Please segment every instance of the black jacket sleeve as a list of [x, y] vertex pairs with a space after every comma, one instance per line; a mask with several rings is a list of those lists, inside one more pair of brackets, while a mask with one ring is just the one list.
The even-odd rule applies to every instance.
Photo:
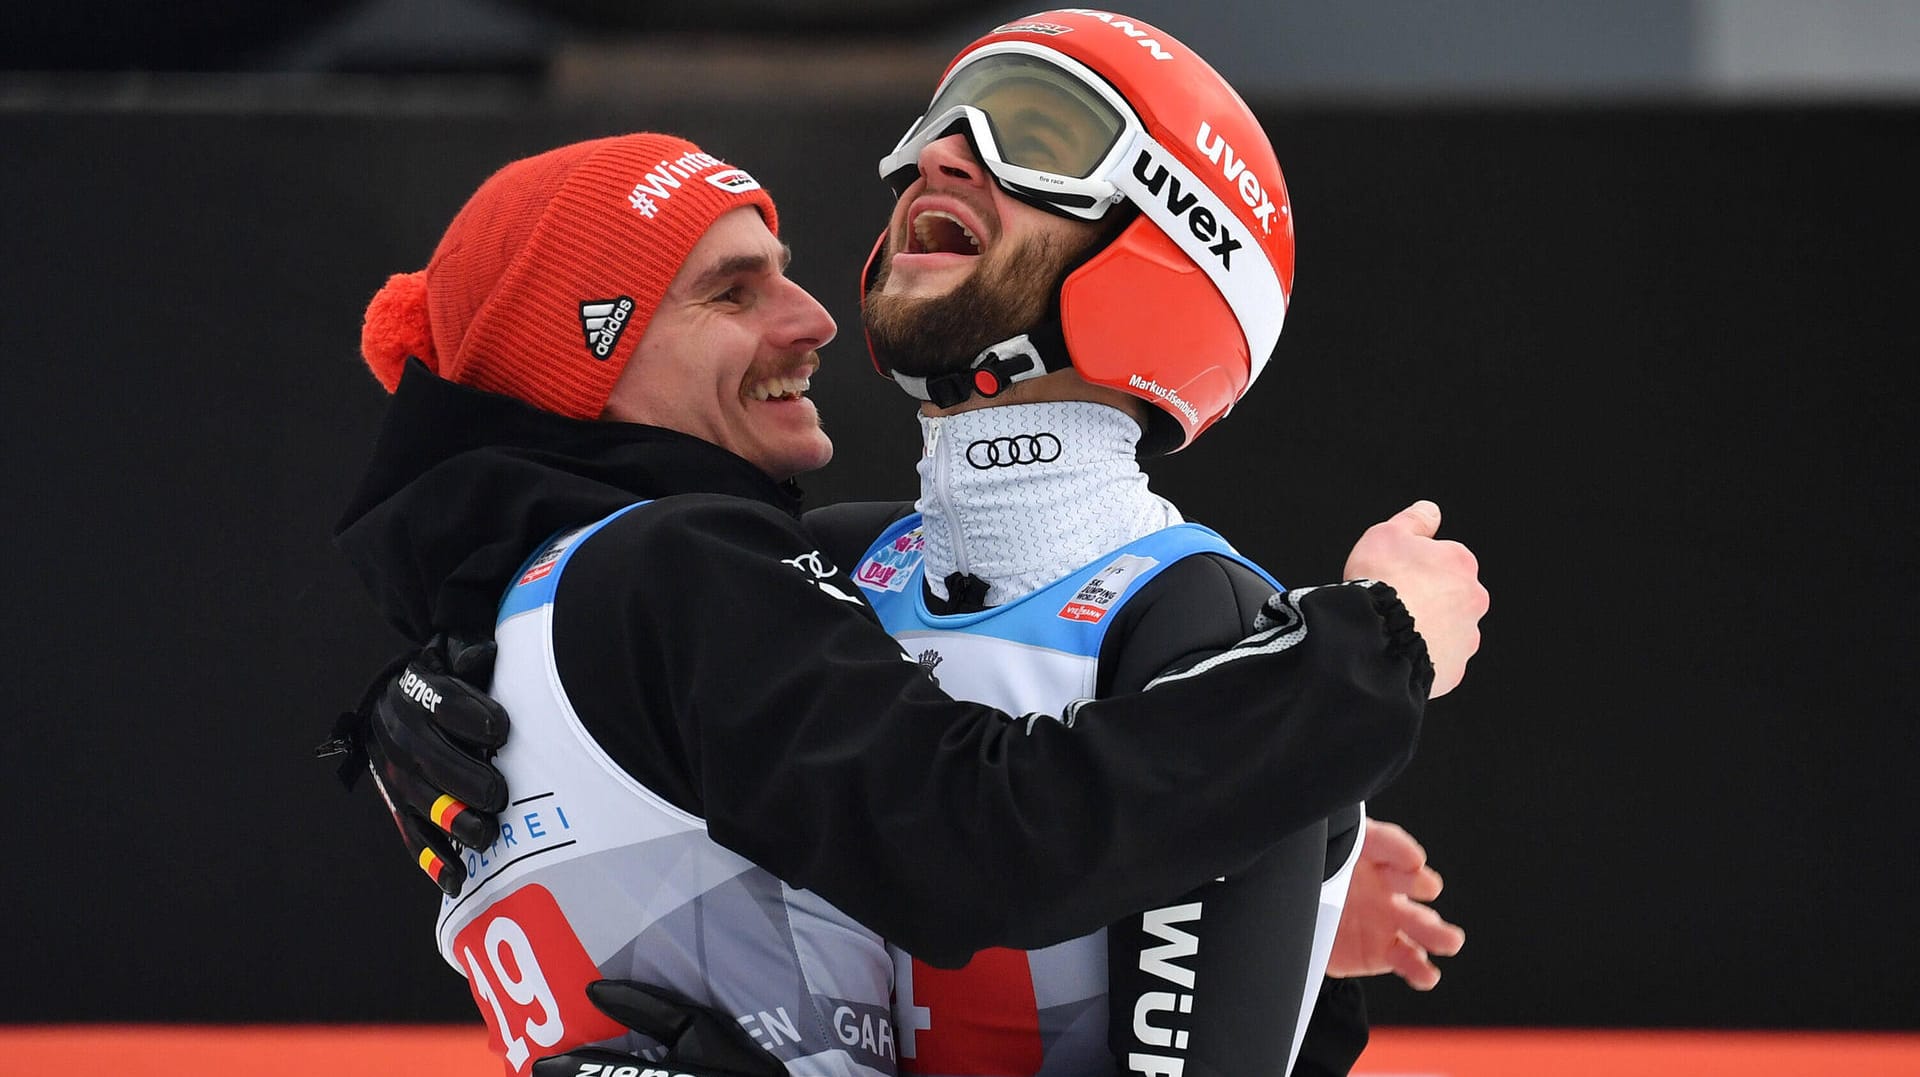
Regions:
[[1312, 592], [1297, 606], [1301, 624], [1256, 635], [1218, 659], [1212, 672], [1083, 706], [1063, 720], [1025, 719], [947, 697], [880, 627], [844, 572], [825, 573], [816, 545], [792, 517], [740, 500], [692, 494], [624, 515], [578, 546], [556, 596], [554, 633], [560, 676], [586, 728], [641, 782], [707, 821], [711, 836], [795, 885], [811, 889], [924, 961], [956, 966], [985, 946], [1039, 947], [1084, 934], [1245, 864], [1276, 839], [1314, 820], [1283, 793], [1308, 779], [1357, 800], [1395, 774], [1412, 752], [1432, 674], [1422, 644], [1389, 588], [1338, 585]]

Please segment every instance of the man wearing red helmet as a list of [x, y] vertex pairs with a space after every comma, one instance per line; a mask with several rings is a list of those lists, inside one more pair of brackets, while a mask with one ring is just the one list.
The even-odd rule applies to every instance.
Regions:
[[[996, 29], [959, 53], [923, 114], [879, 167], [898, 200], [867, 269], [863, 317], [875, 365], [924, 404], [919, 511], [893, 523], [855, 561], [854, 577], [889, 629], [958, 696], [1023, 710], [1126, 690], [1193, 668], [1254, 627], [1272, 579], [1148, 490], [1135, 458], [1183, 448], [1231, 408], [1262, 370], [1281, 329], [1293, 275], [1293, 228], [1283, 177], [1258, 121], [1215, 71], [1163, 31], [1107, 12], [1052, 10]], [[1088, 937], [1025, 955], [984, 955], [955, 973], [900, 955], [895, 987], [903, 1072], [961, 1077], [1006, 1073], [1283, 1073], [1297, 1054], [1359, 852], [1358, 806], [1283, 843], [1229, 879]], [[834, 515], [867, 511], [853, 507], [816, 513], [816, 532]], [[848, 527], [856, 537], [873, 531], [870, 517]], [[1434, 694], [1449, 690], [1458, 672], [1450, 667]], [[1363, 560], [1347, 576], [1374, 574]]]
[[[1174, 896], [1173, 879], [1185, 879], [1188, 886], [1232, 865], [1237, 880], [1252, 857], [1245, 852], [1230, 857], [1212, 855], [1227, 841], [1226, 832], [1245, 829], [1237, 814], [1220, 811], [1235, 790], [1250, 780], [1245, 772], [1262, 753], [1249, 744], [1205, 757], [1210, 762], [1182, 770], [1174, 741], [1161, 748], [1170, 758], [1153, 760], [1149, 772], [1116, 782], [1116, 775], [1080, 755], [1092, 748], [1095, 760], [1105, 758], [1106, 750], [1095, 747], [1110, 736], [1138, 740], [1148, 729], [1118, 697], [1109, 705], [1086, 702], [1086, 697], [1116, 695], [1148, 684], [1157, 685], [1147, 696], [1168, 701], [1173, 690], [1195, 689], [1189, 714], [1210, 713], [1212, 730], [1180, 724], [1166, 724], [1167, 737], [1206, 739], [1219, 736], [1218, 720], [1227, 709], [1246, 706], [1245, 688], [1231, 689], [1221, 677], [1256, 655], [1279, 656], [1333, 645], [1327, 639], [1344, 631], [1319, 612], [1342, 603], [1335, 593], [1356, 588], [1298, 590], [1265, 603], [1273, 587], [1216, 540], [1206, 540], [1198, 529], [1180, 526], [1170, 506], [1147, 493], [1136, 472], [1130, 475], [1133, 443], [1141, 437], [1136, 416], [1149, 426], [1149, 442], [1165, 450], [1185, 444], [1235, 400], [1250, 380], [1256, 365], [1247, 357], [1266, 353], [1249, 344], [1259, 333], [1278, 333], [1278, 311], [1284, 309], [1284, 288], [1256, 277], [1215, 279], [1214, 273], [1233, 274], [1254, 261], [1245, 254], [1251, 236], [1244, 233], [1245, 223], [1227, 224], [1231, 212], [1195, 193], [1203, 185], [1172, 154], [1163, 168], [1153, 167], [1161, 158], [1148, 156], [1158, 143], [1146, 137], [1136, 115], [1134, 127], [1123, 123], [1116, 129], [1128, 149], [1138, 148], [1135, 199], [1150, 194], [1165, 201], [1165, 214], [1142, 209], [1141, 220], [1167, 218], [1192, 233], [1198, 252], [1158, 230], [1136, 229], [1140, 221], [1115, 215], [1101, 222], [1103, 198], [1118, 205], [1112, 194], [1102, 194], [1099, 183], [1123, 191], [1126, 181], [1046, 173], [1029, 142], [1038, 143], [1047, 138], [1049, 116], [1022, 134], [1029, 142], [1010, 140], [1002, 147], [992, 141], [997, 117], [984, 109], [1015, 101], [1014, 107], [1044, 110], [1047, 95], [1062, 88], [1058, 77], [1050, 87], [1033, 64], [1019, 70], [1025, 81], [1039, 86], [1015, 85], [1011, 80], [983, 79], [984, 95], [956, 102], [955, 113], [979, 149], [969, 151], [965, 139], [921, 138], [912, 157], [935, 178], [928, 187], [951, 180], [972, 183], [988, 193], [987, 204], [953, 186], [944, 196], [953, 199], [950, 208], [935, 207], [904, 219], [899, 211], [893, 228], [897, 241], [892, 259], [882, 259], [870, 312], [877, 356], [908, 384], [937, 406], [929, 421], [931, 431], [950, 421], [955, 437], [948, 439], [946, 457], [933, 451], [938, 433], [930, 434], [929, 469], [964, 467], [981, 475], [1019, 476], [992, 486], [961, 483], [934, 488], [935, 498], [953, 499], [953, 510], [948, 514], [958, 541], [943, 550], [939, 528], [924, 526], [925, 520], [893, 525], [885, 517], [898, 514], [866, 507], [815, 516], [809, 523], [826, 547], [783, 563], [813, 577], [814, 592], [825, 597], [808, 603], [805, 615], [783, 610], [777, 615], [792, 618], [793, 633], [759, 634], [765, 645], [802, 647], [810, 642], [842, 639], [842, 629], [816, 630], [813, 618], [831, 619], [854, 588], [833, 566], [858, 564], [854, 582], [877, 607], [886, 599], [924, 598], [920, 613], [932, 617], [974, 618], [974, 624], [1013, 622], [976, 613], [1034, 607], [1026, 596], [1046, 596], [1066, 584], [1067, 598], [1057, 606], [1039, 611], [1077, 635], [1053, 648], [1057, 660], [1043, 660], [1031, 670], [1031, 680], [1002, 687], [1011, 698], [1052, 691], [1057, 705], [1030, 713], [1061, 714], [1066, 721], [1057, 724], [1070, 732], [1066, 740], [1048, 733], [1055, 723], [1026, 721], [1024, 737], [1036, 741], [1061, 742], [1062, 749], [1035, 749], [997, 739], [991, 753], [966, 748], [975, 738], [949, 744], [971, 758], [981, 775], [953, 771], [950, 753], [928, 775], [929, 796], [922, 809], [890, 801], [884, 806], [869, 802], [874, 789], [842, 782], [837, 787], [833, 776], [847, 770], [819, 765], [838, 759], [842, 764], [850, 757], [839, 749], [828, 753], [822, 744], [781, 756], [785, 772], [776, 780], [764, 774], [781, 792], [779, 798], [745, 787], [737, 774], [717, 785], [705, 784], [708, 767], [727, 767], [728, 752], [702, 738], [702, 744], [712, 754], [694, 760], [677, 760], [672, 739], [646, 738], [644, 752], [631, 746], [610, 748], [614, 763], [652, 789], [662, 780], [674, 787], [666, 798], [685, 812], [690, 799], [698, 815], [727, 810], [727, 841], [787, 881], [808, 886], [909, 950], [944, 966], [978, 946], [981, 939], [1018, 945], [1056, 942], [1068, 936], [1067, 925], [1095, 926], [1113, 919], [1100, 909], [1137, 909], [1146, 904], [1132, 895]], [[961, 361], [922, 361], [916, 374], [884, 344], [890, 298], [926, 299], [949, 293], [982, 295], [984, 309], [997, 310], [1014, 293], [1032, 294], [1034, 281], [1026, 280], [1025, 287], [999, 288], [987, 272], [975, 272], [974, 266], [1009, 272], [1008, 281], [1019, 284], [1021, 268], [1007, 254], [1024, 246], [999, 243], [1004, 236], [1031, 235], [1042, 252], [1051, 241], [1061, 256], [1092, 254], [1062, 290], [1057, 329], [1048, 330], [1051, 296], [1042, 288], [1038, 320], [1016, 313], [1009, 337], [989, 335], [985, 352], [962, 349]], [[632, 653], [638, 670], [649, 647], [683, 657], [666, 667], [671, 676], [689, 676], [706, 665], [690, 657], [701, 653], [708, 626], [683, 622], [671, 641], [642, 639], [636, 632], [661, 616], [656, 606], [629, 595], [623, 588], [639, 582], [627, 579], [631, 558], [615, 557], [617, 542], [661, 531], [664, 507], [618, 511], [602, 521], [581, 520], [589, 527], [552, 542], [550, 553], [531, 558], [514, 587], [539, 587], [550, 576], [577, 579], [597, 565], [599, 574], [613, 573], [622, 586], [584, 589], [573, 608], [590, 611], [599, 601], [609, 604], [612, 619], [593, 633], [610, 656]], [[1070, 945], [1062, 961], [1048, 969], [1016, 953], [1017, 964], [1006, 966], [1016, 977], [1025, 969], [1028, 998], [1007, 998], [1017, 1011], [1013, 1024], [989, 1014], [983, 1035], [1014, 1031], [1014, 1049], [1031, 1068], [1021, 1072], [1076, 1072], [1089, 1044], [1104, 1052], [1105, 985], [1085, 982], [1093, 968], [1085, 939]], [[1239, 308], [1228, 303], [1229, 314], [1211, 319], [1216, 324], [1192, 340], [1217, 341], [1234, 335], [1223, 332], [1223, 317], [1239, 335], [1240, 363], [1245, 368], [1236, 374], [1230, 350], [1226, 359], [1195, 373], [1120, 357], [1105, 372], [1081, 351], [1096, 344], [1105, 347], [1096, 319], [1114, 312], [1108, 291], [1115, 289], [1129, 302], [1148, 295], [1181, 297], [1182, 306], [1198, 305], [1208, 295], [1253, 304], [1243, 326]], [[469, 953], [464, 966], [475, 982], [476, 999], [492, 1004], [504, 1031], [518, 1028], [538, 1043], [563, 1045], [578, 1042], [574, 1037], [533, 1038], [534, 1027], [552, 1034], [549, 1018], [559, 1018], [519, 995], [531, 990], [526, 979], [525, 940], [498, 925], [503, 920], [516, 926], [527, 917], [514, 913], [477, 919], [468, 913], [456, 913], [443, 934], [449, 938], [484, 926], [485, 937], [475, 936], [479, 961]], [[1016, 755], [1021, 768], [1036, 760], [1060, 763], [1058, 771], [1041, 766], [1029, 774], [1045, 784], [1028, 788], [1010, 804], [1025, 802], [1024, 820], [1005, 827], [982, 820], [989, 829], [986, 845], [966, 852], [954, 845], [947, 855], [931, 851], [945, 840], [935, 838], [967, 820], [950, 814], [961, 804], [974, 804], [971, 797], [954, 800], [960, 786], [979, 789], [981, 779], [1004, 773], [1006, 751]], [[1199, 1028], [1178, 1028], [1182, 992], [1139, 992], [1128, 1015], [1148, 1046], [1161, 1048], [1160, 1053], [1130, 1052], [1145, 1060], [1146, 1072], [1174, 1072], [1189, 1057], [1196, 1073], [1211, 1057], [1201, 1050], [1211, 1038]], [[890, 852], [887, 848], [849, 849], [819, 844], [828, 838], [807, 830], [810, 823], [831, 822], [834, 810], [815, 808], [790, 795], [809, 781], [823, 782], [821, 793], [832, 789], [835, 801], [851, 796], [855, 820], [876, 812], [874, 823], [861, 832], [894, 833], [919, 829], [927, 839]], [[1210, 851], [1207, 861], [1220, 867], [1196, 877], [1189, 862], [1193, 855], [1170, 856], [1141, 842], [1142, 808], [1161, 801], [1167, 788], [1202, 779], [1207, 789], [1200, 801], [1171, 800], [1190, 811], [1188, 841]], [[1336, 757], [1338, 747], [1356, 747], [1336, 735], [1313, 750], [1324, 753], [1320, 769], [1301, 756], [1310, 753], [1305, 741], [1291, 741], [1283, 754], [1291, 754], [1287, 800], [1296, 808], [1315, 803], [1325, 812], [1340, 801], [1336, 788], [1354, 789], [1351, 780], [1332, 780], [1332, 773], [1348, 773], [1354, 760]], [[640, 683], [586, 684], [561, 661], [559, 674], [590, 732], [596, 728], [592, 711], [620, 712], [620, 700], [613, 698], [631, 688], [648, 696], [639, 709], [665, 707], [669, 712], [675, 697], [697, 705], [703, 699], [702, 681], [673, 692], [666, 703], [652, 698], [655, 689]], [[1419, 522], [1409, 517], [1388, 522], [1358, 548], [1347, 574], [1393, 576], [1408, 563], [1394, 553], [1430, 534], [1433, 522]], [[608, 416], [679, 428], [741, 454], [770, 474], [774, 472], [735, 443], [751, 448], [756, 429], [726, 423], [686, 430], [687, 418], [650, 397], [645, 386], [625, 399], [636, 401], [633, 417], [615, 413], [609, 400]], [[988, 700], [987, 687], [979, 680], [980, 656], [989, 650], [964, 653], [970, 645], [963, 632], [921, 655], [925, 671], [953, 682], [949, 686]], [[1103, 511], [1074, 517], [1082, 526], [1077, 546], [1049, 533], [1025, 543], [1038, 556], [1022, 559], [1018, 537], [1009, 542], [994, 534], [991, 527], [1004, 522], [1066, 519], [1076, 501], [1084, 507], [1090, 497]], [[1436, 615], [1426, 623], [1430, 635], [1442, 624], [1465, 624], [1465, 629], [1441, 633], [1427, 643], [1436, 655], [1437, 688], [1451, 688], [1472, 649], [1465, 640], [1478, 613], [1466, 617]], [[1061, 12], [1042, 34], [1061, 35], [1101, 27], [1124, 36], [1130, 45], [1152, 54], [1176, 55], [1177, 45], [1136, 25], [1115, 26], [1108, 18]], [[883, 727], [877, 735], [861, 737], [861, 751], [872, 755], [856, 772], [868, 776], [888, 771], [882, 764], [920, 774], [921, 764], [884, 745], [887, 725], [902, 720], [879, 703], [861, 716]], [[1147, 925], [1176, 951], [1161, 963], [1166, 978], [1175, 985], [1192, 965], [1178, 954], [1192, 918], [1169, 914]], [[1028, 408], [1057, 408], [1063, 433], [1030, 431], [1023, 426], [1034, 412], [1021, 408], [980, 408], [954, 393], [969, 389], [1001, 402], [1029, 401]], [[833, 1029], [852, 1051], [846, 1058], [870, 1067], [890, 1060], [892, 1033], [883, 1026], [879, 1044], [856, 1022], [851, 1042], [842, 1028]], [[1074, 1012], [1061, 1027], [1041, 1027], [1039, 993], [1056, 986], [1061, 976], [1080, 994], [1065, 999]], [[828, 1054], [796, 1052], [797, 1038], [780, 1041], [780, 1022], [763, 1020], [794, 1072], [816, 1072], [806, 1066], [827, 1066], [818, 1072], [838, 1072]], [[469, 855], [488, 876], [480, 882], [490, 901], [502, 905], [501, 873], [518, 860], [501, 862], [506, 850], [499, 846]], [[1098, 818], [1079, 820], [1083, 830], [1107, 835], [1112, 848], [1076, 851], [1056, 836], [1050, 846], [1043, 835], [1063, 829], [1077, 834], [1074, 817], [1090, 808]], [[999, 204], [1001, 190], [1023, 199], [1079, 210], [1072, 214], [1089, 224], [1049, 225], [1053, 218], [1019, 216], [1033, 207]], [[758, 707], [747, 702], [763, 698], [728, 687], [727, 729], [752, 729], [762, 716]], [[1257, 222], [1282, 222], [1268, 187], [1278, 183], [1277, 168], [1270, 181], [1257, 177], [1237, 188], [1264, 196], [1248, 204], [1248, 213]], [[897, 1030], [903, 1042], [909, 1029], [930, 1045], [948, 1029], [937, 1034], [912, 1009], [918, 1005], [918, 994], [900, 996], [900, 984], [893, 985], [896, 1001], [907, 1007]], [[1052, 479], [1034, 466], [1059, 464], [1058, 470], [1083, 481], [1078, 498], [1042, 505]], [[658, 369], [685, 366], [690, 357], [663, 352], [650, 324], [632, 355], [655, 356]], [[1324, 829], [1311, 840], [1311, 892], [1305, 894], [1308, 914], [1317, 911]], [[815, 720], [768, 713], [769, 732], [796, 729], [818, 737], [827, 728]], [[807, 685], [833, 686], [832, 699], [848, 705], [858, 696], [837, 681], [833, 667], [811, 675]], [[974, 899], [990, 900], [996, 888], [963, 880], [980, 868], [999, 864], [985, 876], [1000, 884], [998, 908], [975, 907]], [[599, 326], [587, 326], [590, 341], [594, 333], [607, 331], [620, 307], [615, 300], [592, 304]], [[937, 966], [902, 959], [899, 969], [925, 987]], [[1389, 625], [1391, 610], [1381, 607], [1383, 589], [1360, 586], [1371, 595], [1362, 605], [1372, 607], [1366, 618], [1385, 617]], [[670, 986], [685, 992], [694, 986], [686, 971], [654, 969]], [[985, 186], [979, 162], [1006, 159], [1007, 176], [994, 171], [995, 188]], [[1349, 697], [1347, 709], [1398, 675], [1387, 670], [1377, 685], [1372, 672], [1358, 695]], [[1178, 598], [1182, 581], [1212, 581], [1193, 602]], [[661, 203], [680, 187], [663, 177], [648, 188]], [[719, 590], [727, 573], [702, 564], [699, 579]], [[950, 246], [971, 237], [977, 245], [972, 267]], [[864, 996], [852, 999], [854, 1016], [866, 1021], [876, 1000]], [[1220, 269], [1181, 267], [1179, 257], [1215, 259]], [[992, 501], [993, 491], [1010, 492], [1018, 503], [1001, 513]], [[788, 895], [797, 911], [818, 919], [822, 911], [796, 895]], [[791, 669], [783, 657], [758, 653], [757, 659], [777, 672]], [[716, 987], [709, 999], [731, 1014], [739, 1005], [722, 1001], [733, 996]], [[1118, 232], [1118, 237], [1097, 251], [1088, 250], [1088, 237]], [[938, 1065], [994, 1064], [980, 1056], [949, 1058]], [[642, 325], [656, 314], [648, 303], [628, 315]], [[1036, 258], [1043, 278], [1058, 276], [1044, 252]], [[500, 982], [493, 994], [484, 994], [488, 961]], [[1063, 888], [1061, 872], [1070, 864], [1082, 865], [1073, 874], [1075, 886]], [[1059, 697], [1058, 690], [1069, 682], [1084, 683], [1084, 692]], [[726, 736], [732, 751], [756, 743], [754, 738]], [[1212, 607], [1207, 622], [1196, 626], [1188, 611]], [[792, 698], [805, 703], [809, 714], [822, 709], [806, 691]], [[949, 621], [922, 626], [929, 638], [952, 627]], [[1063, 161], [1072, 148], [1058, 142], [1046, 151]], [[403, 697], [417, 701], [420, 684], [398, 686]], [[588, 969], [607, 966], [593, 943]], [[1071, 125], [1054, 122], [1055, 138], [1076, 134]], [[685, 767], [699, 764], [692, 789], [680, 789], [688, 780]], [[1075, 567], [1089, 569], [1084, 578], [1067, 578], [1060, 574]], [[1236, 630], [1230, 635], [1216, 637], [1214, 629], [1230, 621]], [[1039, 878], [1051, 879], [1052, 893], [1035, 893]], [[915, 1064], [935, 1065], [934, 1056], [914, 1052]], [[1279, 305], [1263, 317], [1257, 304], [1277, 299]], [[946, 879], [946, 889], [927, 889], [928, 877]], [[679, 735], [700, 725], [684, 714]], [[1093, 99], [1075, 102], [1091, 114], [1099, 114]], [[794, 950], [798, 967], [807, 965], [806, 947]], [[1163, 544], [1149, 548], [1134, 544], [1161, 535]], [[842, 549], [867, 550], [862, 557], [835, 556]], [[1173, 273], [1156, 275], [1152, 262], [1168, 264]], [[877, 530], [887, 527], [883, 542], [867, 546]], [[1222, 166], [1223, 174], [1244, 175], [1245, 167]], [[989, 122], [975, 130], [973, 113], [987, 115]], [[1300, 995], [1297, 975], [1290, 988], [1297, 1009]], [[657, 577], [645, 581], [647, 588], [671, 586]], [[706, 956], [701, 957], [694, 979], [707, 973]], [[1306, 684], [1307, 698], [1317, 698], [1322, 689]], [[999, 433], [994, 424], [1006, 420], [1017, 425]], [[791, 465], [773, 462], [791, 472], [813, 464]], [[502, 613], [525, 613], [510, 601]], [[961, 330], [971, 327], [972, 312], [960, 320]], [[894, 309], [910, 325], [917, 315]], [[910, 190], [901, 205], [912, 206], [916, 196]], [[553, 822], [543, 817], [544, 834], [553, 832]], [[588, 324], [588, 305], [583, 303], [580, 322]], [[902, 221], [916, 239], [902, 239]], [[1156, 787], [1162, 795], [1143, 797], [1142, 791]], [[1042, 906], [1014, 899], [1046, 898]], [[1116, 158], [1117, 149], [1106, 147], [1101, 156]], [[1264, 1059], [1284, 1065], [1284, 1059], [1264, 1053]], [[446, 823], [437, 804], [433, 822]], [[637, 970], [652, 968], [644, 963], [620, 966]], [[861, 865], [859, 878], [849, 876], [852, 865]], [[1380, 775], [1358, 787], [1375, 788]], [[664, 766], [668, 777], [648, 777]], [[521, 1010], [501, 1000], [503, 990]], [[1213, 833], [1203, 819], [1225, 828]], [[862, 664], [863, 677], [879, 672]], [[1252, 628], [1251, 643], [1237, 643]], [[792, 742], [792, 733], [783, 732], [780, 743]], [[1189, 992], [1184, 1010], [1191, 1011], [1194, 1000]], [[960, 445], [961, 435], [982, 434]], [[1300, 810], [1286, 817], [1305, 822]], [[928, 573], [930, 565], [954, 570]], [[1134, 402], [1147, 399], [1157, 412]], [[1267, 846], [1280, 835], [1268, 830]], [[417, 828], [409, 841], [424, 841]], [[944, 230], [952, 223], [961, 239]], [[1349, 732], [1363, 739], [1367, 734], [1358, 728]], [[1145, 760], [1134, 758], [1129, 765], [1138, 768]], [[654, 219], [636, 202], [634, 210]], [[1019, 336], [1024, 343], [1000, 344]], [[1084, 84], [1098, 98], [1098, 86]], [[1014, 643], [1034, 642], [1028, 639], [1000, 640]], [[858, 534], [858, 546], [845, 547]], [[1242, 622], [1263, 616], [1257, 625]], [[1265, 248], [1265, 241], [1253, 240], [1255, 247]]]
[[[890, 228], [893, 259], [871, 263], [866, 319], [876, 362], [909, 392], [940, 407], [1060, 370], [1152, 405], [1143, 451], [1154, 454], [1181, 449], [1230, 409], [1261, 373], [1281, 331], [1292, 286], [1295, 236], [1284, 181], [1263, 129], [1234, 91], [1199, 57], [1162, 31], [1106, 13], [1073, 9], [1048, 12], [999, 28], [966, 48], [950, 66], [929, 108], [879, 167], [900, 196], [922, 170], [919, 156], [927, 145], [957, 134], [1006, 202], [1044, 210], [1023, 242], [1069, 247], [1080, 254], [1060, 279], [1039, 280], [1029, 261], [1024, 281], [982, 303], [977, 282], [956, 298], [990, 321], [956, 320], [950, 305], [933, 340], [898, 322], [891, 299], [942, 294], [973, 271], [966, 257], [990, 255], [967, 220], [933, 206], [904, 228], [904, 197]], [[1012, 328], [996, 348], [965, 355], [972, 339]]]

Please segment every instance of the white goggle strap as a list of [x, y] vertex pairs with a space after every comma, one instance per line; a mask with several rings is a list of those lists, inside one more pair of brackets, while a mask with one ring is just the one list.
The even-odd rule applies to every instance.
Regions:
[[903, 390], [916, 399], [926, 402], [931, 402], [933, 398], [928, 386], [928, 379], [905, 374], [896, 370], [891, 373], [891, 377]]
[[1251, 363], [1249, 384], [1258, 377], [1276, 346], [1286, 314], [1287, 297], [1262, 244], [1245, 227], [1229, 207], [1180, 161], [1142, 130], [1107, 178], [1204, 270], [1232, 308], [1245, 334]]

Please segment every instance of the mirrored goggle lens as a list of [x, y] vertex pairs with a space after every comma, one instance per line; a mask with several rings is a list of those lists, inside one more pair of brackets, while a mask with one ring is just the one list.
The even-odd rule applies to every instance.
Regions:
[[1039, 58], [1016, 54], [997, 54], [976, 60], [956, 72], [930, 105], [925, 115], [930, 119], [943, 116], [956, 106], [969, 105], [986, 114], [1000, 162], [1063, 177], [1085, 179], [1105, 159], [1126, 128], [1126, 117], [1082, 80]]

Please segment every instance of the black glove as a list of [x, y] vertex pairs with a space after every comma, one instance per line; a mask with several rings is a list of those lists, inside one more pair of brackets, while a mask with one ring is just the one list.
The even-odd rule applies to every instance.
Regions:
[[448, 896], [458, 896], [466, 876], [455, 844], [475, 849], [491, 845], [498, 836], [497, 814], [507, 806], [506, 779], [487, 762], [505, 741], [510, 723], [504, 709], [483, 691], [491, 676], [495, 647], [491, 640], [475, 643], [451, 639], [442, 634], [417, 651], [397, 658], [376, 677], [353, 712], [341, 714], [330, 739], [315, 750], [320, 757], [345, 755], [337, 773], [350, 790], [363, 769], [371, 773], [412, 857]]
[[677, 1077], [786, 1077], [786, 1067], [751, 1038], [739, 1023], [726, 1015], [688, 1001], [664, 989], [634, 981], [602, 979], [591, 983], [585, 988], [589, 999], [601, 1012], [664, 1045], [669, 1051], [663, 1060], [649, 1061], [636, 1055], [600, 1047], [586, 1047], [535, 1061], [532, 1077], [635, 1077], [664, 1068]]

